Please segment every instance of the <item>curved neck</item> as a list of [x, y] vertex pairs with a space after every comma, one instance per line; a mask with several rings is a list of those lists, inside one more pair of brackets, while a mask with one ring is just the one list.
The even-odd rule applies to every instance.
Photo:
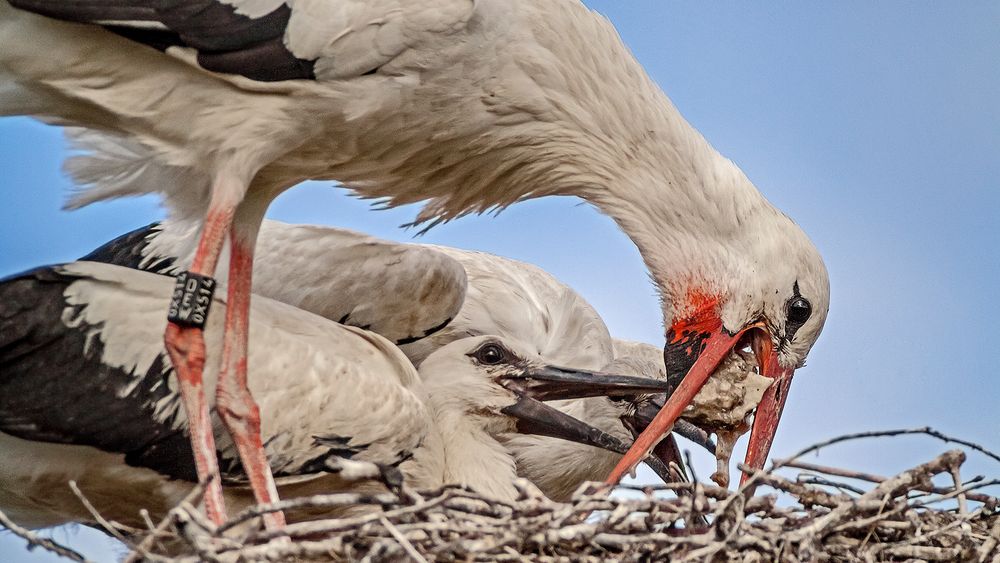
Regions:
[[749, 252], [760, 220], [776, 212], [736, 165], [716, 152], [701, 135], [679, 116], [664, 96], [663, 102], [673, 112], [658, 127], [647, 130], [647, 141], [626, 151], [611, 149], [602, 151], [609, 164], [596, 167], [595, 181], [588, 183], [578, 194], [613, 219], [636, 245], [658, 288], [669, 294], [662, 296], [668, 300], [676, 293], [684, 294], [691, 281], [704, 282], [725, 273], [734, 252]]

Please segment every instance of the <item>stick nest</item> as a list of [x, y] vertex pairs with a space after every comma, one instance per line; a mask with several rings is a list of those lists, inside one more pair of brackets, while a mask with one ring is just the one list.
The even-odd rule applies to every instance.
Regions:
[[[456, 486], [428, 492], [402, 491], [375, 495], [335, 494], [290, 500], [246, 510], [221, 527], [212, 526], [193, 505], [196, 496], [176, 507], [164, 521], [131, 538], [129, 561], [402, 561], [895, 561], [972, 561], [1000, 563], [1000, 500], [975, 490], [1000, 483], [978, 477], [963, 483], [959, 474], [966, 457], [962, 450], [950, 450], [929, 461], [889, 478], [796, 461], [802, 454], [846, 438], [842, 437], [806, 449], [791, 458], [775, 461], [771, 470], [755, 473], [738, 492], [701, 484], [676, 484], [639, 488], [611, 496], [593, 484], [582, 487], [568, 504], [551, 501], [526, 480], [516, 483], [521, 497], [514, 503], [497, 502]], [[282, 535], [246, 526], [266, 511], [367, 505], [371, 512], [348, 518], [318, 520], [289, 524]], [[779, 468], [799, 469], [794, 478], [777, 474]], [[938, 475], [950, 479], [946, 487], [931, 482]], [[40, 537], [28, 541], [52, 550]], [[756, 486], [767, 493], [754, 496], [749, 492]], [[78, 554], [57, 545], [72, 560]], [[898, 433], [928, 433], [923, 429]], [[887, 434], [868, 433], [853, 438]], [[978, 446], [962, 442], [993, 456]]]

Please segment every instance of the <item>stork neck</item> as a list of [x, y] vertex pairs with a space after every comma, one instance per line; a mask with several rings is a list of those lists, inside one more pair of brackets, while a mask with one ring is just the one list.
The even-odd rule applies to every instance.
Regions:
[[756, 231], [769, 216], [777, 213], [736, 165], [716, 152], [701, 135], [682, 118], [665, 97], [659, 126], [649, 126], [640, 142], [604, 151], [612, 165], [598, 168], [599, 181], [584, 189], [580, 195], [612, 218], [636, 245], [659, 288], [668, 288], [686, 284], [691, 278], [714, 277], [726, 273], [732, 251], [751, 251]]
[[443, 439], [444, 465], [444, 482], [461, 484], [496, 499], [511, 500], [517, 495], [511, 483], [516, 477], [516, 467], [512, 457], [503, 445], [498, 442], [484, 427], [483, 422], [478, 415], [458, 412], [438, 417]]

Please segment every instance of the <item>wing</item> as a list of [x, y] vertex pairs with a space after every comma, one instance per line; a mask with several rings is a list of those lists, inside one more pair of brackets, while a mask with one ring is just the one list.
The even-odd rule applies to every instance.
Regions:
[[468, 279], [467, 295], [457, 316], [444, 329], [430, 337], [403, 347], [404, 351], [417, 364], [436, 349], [452, 341], [468, 336], [491, 334], [516, 339], [531, 347], [549, 362], [567, 367], [596, 370], [602, 368], [612, 357], [611, 339], [606, 325], [593, 307], [577, 292], [540, 268], [526, 263], [485, 253], [428, 245], [433, 249], [455, 259], [465, 268]]
[[172, 398], [166, 379], [171, 371], [165, 355], [155, 350], [136, 351], [135, 358], [144, 357], [147, 361], [126, 363], [109, 362], [101, 335], [105, 327], [87, 322], [86, 304], [70, 305], [64, 293], [79, 278], [52, 268], [41, 268], [0, 281], [0, 431], [28, 440], [92, 446], [105, 451], [124, 454], [127, 464], [150, 468], [172, 477], [196, 480], [194, 461], [187, 436], [173, 419], [157, 420], [157, 406]]
[[293, 79], [336, 79], [372, 73], [427, 37], [450, 32], [462, 27], [472, 14], [473, 0], [113, 0], [9, 0], [15, 7], [58, 19], [101, 25], [130, 39], [161, 50], [176, 46], [196, 50], [198, 64], [210, 71], [241, 75], [257, 81], [277, 81]]
[[[162, 344], [164, 308], [173, 284], [168, 278], [102, 264], [80, 262], [63, 266], [42, 268], [0, 281], [0, 431], [30, 441], [91, 446], [107, 452], [124, 454], [126, 464], [149, 468], [171, 478], [197, 480], [178, 389]], [[414, 368], [395, 346], [374, 334], [330, 322], [304, 311], [271, 300], [259, 299], [253, 304], [248, 380], [264, 418], [262, 430], [269, 461], [276, 477], [320, 470], [326, 457], [356, 455], [358, 459], [385, 464], [396, 463], [419, 445], [428, 427], [427, 409], [410, 388], [419, 380]], [[227, 433], [216, 432], [220, 470], [228, 481], [244, 480], [236, 449]], [[205, 376], [208, 387], [215, 380], [224, 314], [211, 315], [206, 333], [207, 365]], [[224, 312], [224, 303], [216, 301], [216, 312]]]
[[[289, 304], [341, 323], [373, 331], [397, 344], [411, 343], [437, 332], [458, 314], [466, 295], [466, 273], [461, 264], [445, 254], [426, 246], [386, 241], [347, 230], [324, 227], [290, 225], [274, 221], [265, 221], [258, 237], [254, 269], [254, 293]], [[176, 222], [140, 228], [111, 241], [82, 258], [166, 274], [175, 274], [193, 253], [194, 229]]]

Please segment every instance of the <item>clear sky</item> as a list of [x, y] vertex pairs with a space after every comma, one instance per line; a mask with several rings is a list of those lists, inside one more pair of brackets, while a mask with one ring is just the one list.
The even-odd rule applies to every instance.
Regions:
[[[766, 3], [591, 0], [588, 4], [609, 16], [641, 62], [684, 114], [721, 152], [735, 161], [773, 203], [799, 222], [823, 253], [831, 275], [833, 296], [829, 321], [805, 368], [798, 372], [773, 451], [778, 456], [844, 432], [929, 425], [1000, 450], [1000, 376], [997, 366], [1000, 303], [1000, 211], [1000, 3], [986, 1], [954, 3], [908, 2]], [[472, 217], [433, 229], [421, 240], [488, 251], [538, 264], [572, 286], [594, 304], [616, 336], [662, 344], [661, 318], [654, 293], [635, 249], [610, 221], [574, 198], [551, 198], [517, 205], [497, 217]], [[154, 200], [113, 202], [70, 213], [58, 211], [69, 184], [58, 169], [65, 150], [58, 130], [23, 119], [0, 119], [0, 161], [5, 205], [0, 206], [0, 276], [41, 264], [72, 260], [112, 237], [162, 216]], [[415, 208], [376, 213], [328, 183], [313, 183], [289, 191], [276, 202], [268, 216], [279, 220], [345, 226], [396, 240], [410, 240], [412, 233], [396, 228], [414, 216]], [[821, 453], [820, 462], [883, 473], [893, 473], [933, 457], [949, 446], [925, 439], [911, 438], [832, 448]], [[90, 534], [59, 530], [58, 535], [101, 561], [113, 557], [106, 543]], [[20, 552], [14, 539], [0, 535], [0, 560], [45, 561], [45, 556]], [[1000, 476], [1000, 466], [972, 454], [966, 473]], [[711, 459], [699, 458], [700, 475], [710, 474]]]

